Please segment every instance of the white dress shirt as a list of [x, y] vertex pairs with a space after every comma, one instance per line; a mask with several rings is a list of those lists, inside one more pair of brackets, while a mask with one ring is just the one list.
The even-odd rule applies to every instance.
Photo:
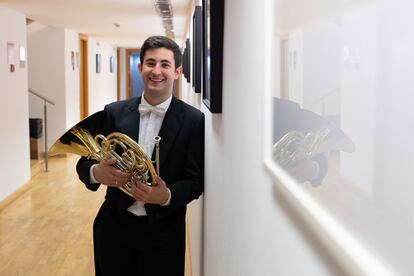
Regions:
[[[158, 135], [164, 118], [166, 114], [158, 114], [154, 112], [148, 112], [148, 113], [140, 115], [138, 143], [143, 149], [150, 159], [155, 145], [154, 137]], [[147, 214], [143, 202], [136, 200], [127, 210], [137, 216], [146, 216]], [[170, 105], [172, 98], [172, 96], [155, 107], [161, 108], [167, 111]], [[96, 165], [93, 165], [90, 170], [90, 178], [92, 183], [98, 183], [95, 178], [93, 174], [93, 167]], [[141, 104], [151, 106], [144, 98], [144, 92], [141, 98]], [[168, 190], [169, 196], [167, 201], [162, 206], [168, 206], [170, 202], [171, 198], [171, 193], [169, 189]]]
[[[139, 137], [139, 144], [143, 149], [150, 159], [155, 145], [154, 137], [158, 135], [164, 118], [165, 117], [165, 113], [161, 115], [154, 112], [150, 112], [140, 116]], [[136, 200], [127, 210], [131, 212], [137, 216], [143, 216], [147, 215], [143, 202]], [[156, 106], [161, 108], [167, 111], [172, 99], [171, 95], [170, 98]], [[141, 104], [146, 105], [151, 105], [144, 98], [145, 91], [141, 98]], [[168, 188], [169, 196], [167, 202], [163, 204], [164, 206], [169, 205], [171, 194]]]

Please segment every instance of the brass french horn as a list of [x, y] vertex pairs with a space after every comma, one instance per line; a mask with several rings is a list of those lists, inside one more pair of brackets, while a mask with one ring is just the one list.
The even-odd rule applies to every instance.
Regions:
[[347, 152], [353, 152], [355, 149], [353, 142], [340, 130], [330, 125], [325, 125], [314, 132], [310, 132], [305, 134], [299, 131], [290, 131], [274, 144], [272, 148], [272, 156], [274, 161], [283, 168], [288, 170], [293, 168], [301, 162], [312, 158], [320, 154], [325, 154], [335, 150], [339, 150]]
[[161, 139], [158, 135], [154, 137], [156, 156], [156, 171], [154, 167], [153, 162], [138, 143], [125, 134], [117, 132], [113, 132], [106, 136], [99, 134], [93, 135], [87, 128], [95, 129], [94, 124], [98, 124], [103, 115], [102, 111], [94, 114], [85, 119], [70, 129], [53, 144], [49, 151], [49, 155], [54, 155], [64, 153], [73, 153], [99, 162], [112, 157], [116, 159], [116, 163], [113, 166], [124, 172], [130, 174], [130, 178], [128, 182], [119, 188], [131, 197], [131, 186], [134, 181], [138, 180], [144, 182], [154, 181], [156, 173], [159, 175], [159, 144]]

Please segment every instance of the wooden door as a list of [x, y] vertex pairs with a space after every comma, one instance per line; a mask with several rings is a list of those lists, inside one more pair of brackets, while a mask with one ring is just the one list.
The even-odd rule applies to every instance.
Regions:
[[79, 63], [80, 81], [80, 118], [82, 119], [86, 118], [89, 114], [88, 107], [88, 43], [87, 36], [80, 34], [79, 37], [79, 59], [80, 65]]

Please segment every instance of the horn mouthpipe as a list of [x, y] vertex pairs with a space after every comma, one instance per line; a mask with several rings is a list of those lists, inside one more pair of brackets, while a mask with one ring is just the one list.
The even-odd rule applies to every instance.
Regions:
[[158, 176], [160, 175], [159, 160], [159, 144], [161, 140], [161, 137], [160, 136], [156, 136], [154, 137], [155, 149], [155, 155], [156, 161], [155, 159], [156, 168], [156, 172]]

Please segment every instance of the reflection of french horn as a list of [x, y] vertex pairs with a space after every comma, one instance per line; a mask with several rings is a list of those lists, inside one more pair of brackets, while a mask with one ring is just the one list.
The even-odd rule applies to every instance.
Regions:
[[299, 131], [291, 131], [286, 134], [272, 146], [272, 152], [273, 160], [283, 168], [288, 170], [293, 168], [301, 162], [312, 158], [320, 154], [328, 153], [333, 150], [341, 150], [351, 152], [354, 150], [354, 146], [351, 140], [341, 131], [332, 129], [333, 128], [327, 126], [321, 128], [315, 132], [310, 132], [304, 135]]
[[[155, 174], [159, 174], [159, 143], [161, 139], [159, 136], [154, 137], [156, 156], [155, 160], [157, 171], [154, 168], [153, 163], [141, 146], [128, 136], [122, 133], [114, 132], [106, 136], [98, 133], [94, 138], [89, 131], [79, 126], [79, 124], [66, 132], [61, 138], [56, 141], [49, 151], [50, 156], [61, 153], [72, 153], [86, 157], [95, 160], [99, 162], [112, 157], [118, 160], [113, 166], [124, 172], [131, 174], [128, 183], [119, 188], [131, 197], [131, 185], [136, 180], [144, 182], [148, 182], [150, 177], [153, 182]], [[119, 155], [116, 150], [121, 153]]]

